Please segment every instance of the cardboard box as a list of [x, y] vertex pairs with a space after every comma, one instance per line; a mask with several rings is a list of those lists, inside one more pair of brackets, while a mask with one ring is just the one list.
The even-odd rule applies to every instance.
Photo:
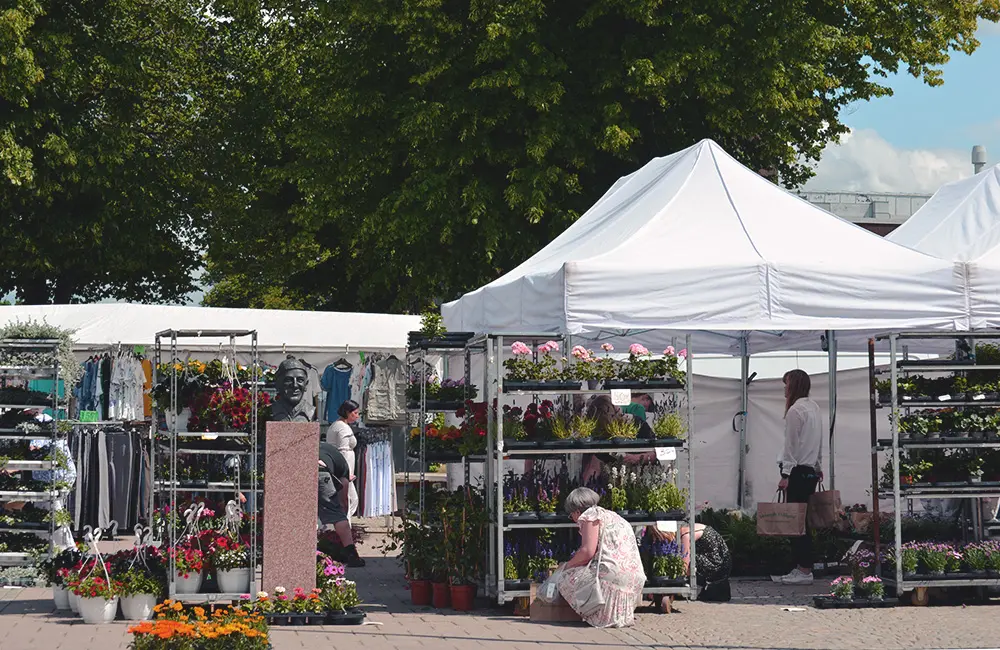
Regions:
[[530, 595], [530, 620], [538, 622], [582, 622], [582, 619], [561, 596], [558, 596], [555, 603], [549, 604], [536, 597], [536, 585], [532, 584]]

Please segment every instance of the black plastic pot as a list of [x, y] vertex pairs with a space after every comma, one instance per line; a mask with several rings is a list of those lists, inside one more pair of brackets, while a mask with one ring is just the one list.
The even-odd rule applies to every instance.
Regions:
[[365, 612], [357, 608], [351, 608], [345, 612], [331, 613], [327, 613], [325, 617], [325, 625], [359, 625], [363, 623], [366, 617]]

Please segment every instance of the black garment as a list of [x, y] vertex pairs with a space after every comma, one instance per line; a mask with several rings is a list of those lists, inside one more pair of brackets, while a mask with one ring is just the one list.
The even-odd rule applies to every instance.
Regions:
[[695, 551], [697, 574], [697, 582], [699, 586], [705, 586], [709, 584], [728, 580], [731, 574], [732, 562], [730, 551], [723, 537], [713, 528], [706, 526], [702, 531], [701, 537], [695, 541]]
[[342, 481], [349, 478], [351, 474], [351, 470], [346, 460], [339, 450], [331, 444], [327, 443], [320, 443], [319, 448], [319, 459], [323, 461], [326, 467], [320, 467], [321, 472], [328, 472], [334, 479], [334, 487], [337, 494], [344, 488]]
[[[786, 495], [787, 503], [808, 503], [809, 497], [816, 492], [818, 481], [818, 476], [814, 467], [800, 465], [793, 468], [789, 474]], [[811, 533], [807, 526], [805, 535], [791, 538], [792, 555], [797, 567], [807, 567], [811, 570], [813, 566], [813, 557]]]
[[634, 419], [635, 423], [639, 425], [639, 430], [637, 435], [637, 439], [644, 439], [648, 440], [655, 439], [655, 434], [646, 420], [636, 415], [631, 415]]

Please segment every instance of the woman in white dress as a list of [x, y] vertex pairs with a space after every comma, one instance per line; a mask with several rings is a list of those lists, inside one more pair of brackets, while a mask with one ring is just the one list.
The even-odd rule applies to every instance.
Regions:
[[351, 425], [358, 421], [360, 414], [360, 405], [352, 400], [347, 400], [341, 404], [337, 411], [339, 419], [331, 425], [327, 435], [327, 441], [338, 449], [345, 459], [351, 471], [348, 499], [348, 509], [347, 514], [349, 520], [357, 511], [359, 500], [357, 489], [355, 483], [355, 474], [356, 460], [354, 451], [357, 445], [357, 439]]

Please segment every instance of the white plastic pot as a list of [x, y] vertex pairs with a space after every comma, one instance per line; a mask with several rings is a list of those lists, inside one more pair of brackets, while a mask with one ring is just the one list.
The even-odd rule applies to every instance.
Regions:
[[70, 610], [69, 592], [65, 588], [60, 585], [52, 585], [55, 608], [58, 611], [63, 611]]
[[79, 598], [76, 594], [71, 591], [68, 591], [68, 599], [70, 610], [75, 614], [80, 614], [79, 603]]
[[118, 606], [118, 597], [108, 600], [99, 597], [97, 598], [79, 598], [80, 614], [85, 623], [95, 625], [113, 622], [117, 614]]
[[175, 589], [177, 594], [187, 595], [199, 593], [203, 580], [203, 573], [199, 572], [197, 573], [190, 573], [186, 579], [182, 574], [175, 577]]
[[226, 594], [247, 594], [250, 590], [250, 585], [251, 571], [249, 567], [227, 570], [217, 570], [217, 579], [220, 592]]
[[126, 620], [141, 621], [151, 620], [153, 616], [153, 609], [157, 602], [157, 597], [152, 594], [136, 594], [131, 596], [121, 597], [122, 614]]

